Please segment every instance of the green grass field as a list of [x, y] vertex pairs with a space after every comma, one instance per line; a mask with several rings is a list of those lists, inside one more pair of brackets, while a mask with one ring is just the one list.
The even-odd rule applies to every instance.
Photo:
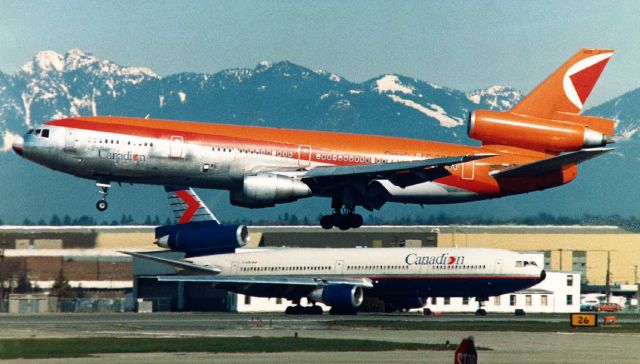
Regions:
[[454, 350], [455, 346], [448, 348], [443, 344], [400, 343], [394, 342], [367, 340], [355, 340], [278, 337], [273, 338], [257, 337], [242, 338], [234, 337], [159, 338], [117, 338], [99, 337], [97, 338], [62, 338], [40, 339], [0, 339], [0, 359], [12, 359], [23, 358], [27, 359], [44, 358], [84, 357], [94, 354], [110, 353], [188, 352], [235, 353], [269, 352], [306, 352], [383, 351], [393, 351], [397, 350], [418, 351]]
[[505, 331], [528, 332], [596, 332], [619, 333], [640, 333], [640, 322], [620, 323], [616, 326], [581, 327], [573, 329], [570, 325], [567, 317], [567, 321], [523, 321], [513, 320], [507, 321], [475, 320], [445, 321], [426, 318], [423, 320], [413, 320], [415, 321], [403, 320], [394, 321], [386, 320], [341, 320], [331, 321], [328, 325], [336, 327], [365, 328], [373, 328], [391, 330], [422, 330], [445, 331]]

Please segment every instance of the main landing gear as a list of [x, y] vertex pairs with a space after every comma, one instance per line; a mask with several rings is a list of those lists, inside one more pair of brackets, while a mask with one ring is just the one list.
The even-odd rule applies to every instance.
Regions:
[[102, 212], [103, 211], [107, 210], [108, 206], [106, 199], [108, 195], [108, 191], [111, 186], [111, 184], [107, 182], [106, 183], [102, 182], [96, 182], [96, 186], [100, 188], [98, 192], [102, 197], [96, 204], [96, 206], [97, 210]]
[[363, 223], [363, 218], [361, 215], [353, 213], [353, 211], [349, 212], [343, 213], [339, 211], [334, 211], [334, 213], [330, 215], [325, 215], [321, 218], [320, 223], [323, 229], [332, 229], [334, 226], [339, 228], [341, 230], [347, 230], [351, 228], [359, 228]]
[[314, 304], [310, 306], [301, 306], [299, 302], [296, 302], [294, 306], [288, 306], [285, 310], [285, 314], [290, 315], [322, 315], [323, 311], [321, 307]]
[[342, 230], [347, 230], [353, 228], [359, 228], [363, 223], [363, 217], [360, 215], [355, 213], [355, 205], [351, 191], [346, 189], [344, 195], [339, 197], [334, 197], [332, 200], [332, 205], [333, 213], [329, 215], [324, 215], [320, 220], [320, 224], [323, 229], [331, 229], [335, 226]]

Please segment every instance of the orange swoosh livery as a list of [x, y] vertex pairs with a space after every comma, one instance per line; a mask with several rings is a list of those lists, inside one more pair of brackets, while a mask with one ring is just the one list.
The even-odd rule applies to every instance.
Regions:
[[[55, 169], [81, 177], [96, 180], [105, 196], [112, 181], [165, 185], [189, 186], [230, 190], [230, 203], [251, 208], [270, 206], [312, 196], [331, 197], [333, 213], [322, 218], [321, 225], [326, 228], [336, 226], [343, 229], [361, 226], [363, 218], [354, 212], [357, 205], [369, 210], [381, 208], [386, 202], [425, 203], [453, 203], [500, 197], [550, 188], [570, 182], [577, 176], [577, 164], [611, 150], [603, 147], [610, 142], [614, 132], [614, 121], [607, 119], [580, 115], [581, 110], [613, 52], [609, 50], [583, 49], [570, 59], [511, 110], [504, 112], [477, 110], [469, 116], [468, 135], [482, 142], [481, 148], [403, 138], [341, 133], [118, 117], [78, 117], [52, 121], [26, 134], [24, 143], [14, 145], [14, 150], [26, 158]], [[104, 198], [97, 207], [102, 210], [107, 207]]]

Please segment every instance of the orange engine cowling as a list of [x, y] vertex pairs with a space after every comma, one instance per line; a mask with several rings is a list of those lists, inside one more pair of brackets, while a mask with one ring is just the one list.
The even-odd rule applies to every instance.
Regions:
[[469, 137], [481, 141], [485, 144], [495, 144], [506, 145], [555, 153], [579, 150], [583, 148], [597, 147], [606, 145], [609, 141], [606, 135], [599, 131], [594, 130], [588, 126], [592, 121], [590, 117], [585, 117], [585, 123], [580, 123], [579, 117], [574, 117], [569, 120], [554, 120], [538, 118], [505, 112], [499, 112], [484, 110], [476, 110], [469, 116], [468, 131]]

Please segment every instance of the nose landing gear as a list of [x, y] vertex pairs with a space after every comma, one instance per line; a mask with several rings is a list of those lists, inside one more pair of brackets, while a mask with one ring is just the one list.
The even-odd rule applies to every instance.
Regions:
[[100, 188], [97, 192], [103, 197], [96, 204], [96, 206], [97, 210], [102, 212], [103, 211], [107, 210], [108, 206], [106, 199], [108, 195], [108, 191], [111, 186], [111, 184], [107, 182], [96, 182], [96, 186]]

